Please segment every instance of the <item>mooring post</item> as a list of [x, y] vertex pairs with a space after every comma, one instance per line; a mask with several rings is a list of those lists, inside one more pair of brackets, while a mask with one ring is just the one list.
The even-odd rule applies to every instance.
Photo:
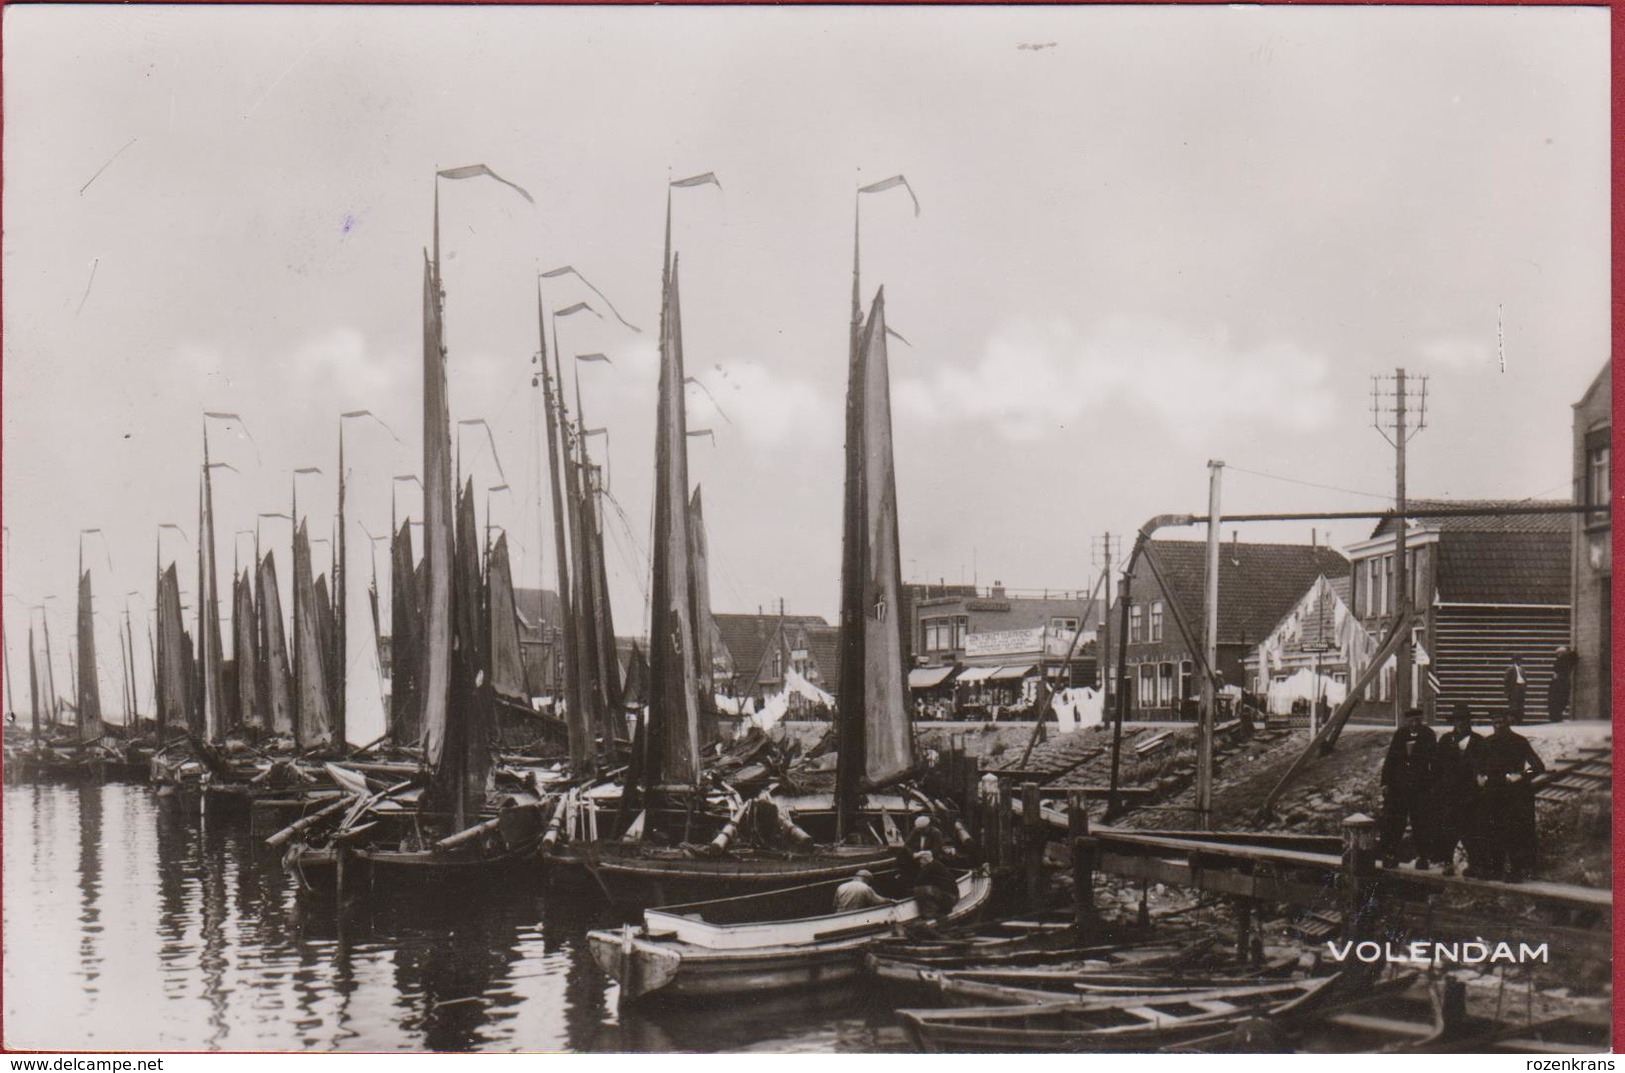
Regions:
[[1073, 886], [1074, 923], [1081, 937], [1092, 928], [1094, 921], [1093, 883], [1095, 866], [1096, 840], [1090, 837], [1086, 794], [1080, 790], [1068, 791], [1069, 844], [1071, 851]]
[[1348, 941], [1358, 940], [1364, 934], [1376, 872], [1376, 821], [1362, 812], [1346, 817], [1342, 824], [1343, 836], [1342, 874], [1344, 904], [1343, 938]]
[[1038, 783], [1034, 781], [1026, 781], [1022, 786], [1023, 820], [1023, 844], [1026, 886], [1030, 906], [1037, 906], [1042, 903], [1045, 893], [1044, 856], [1047, 842]]
[[1235, 901], [1236, 931], [1236, 957], [1238, 961], [1247, 960], [1249, 956], [1253, 909], [1252, 899], [1247, 897], [1237, 897]]
[[1011, 779], [1000, 777], [998, 782], [997, 824], [998, 840], [1000, 847], [999, 855], [1001, 866], [1008, 868], [1015, 864], [1012, 842], [1013, 807], [1014, 794]]

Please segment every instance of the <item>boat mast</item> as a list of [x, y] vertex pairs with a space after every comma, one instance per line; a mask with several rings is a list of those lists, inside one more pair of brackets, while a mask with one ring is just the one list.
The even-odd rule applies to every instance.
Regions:
[[841, 669], [837, 706], [837, 770], [836, 789], [837, 839], [844, 839], [855, 825], [863, 756], [863, 672], [864, 668], [862, 592], [862, 467], [864, 419], [861, 382], [860, 345], [862, 318], [860, 291], [860, 203], [855, 196], [853, 275], [849, 329], [849, 367], [846, 416], [841, 613], [840, 620]]
[[32, 724], [32, 739], [37, 748], [41, 742], [41, 710], [34, 634], [31, 622], [28, 631], [29, 678]]
[[539, 376], [533, 376], [533, 383], [542, 390], [548, 441], [548, 469], [553, 512], [557, 593], [560, 609], [560, 621], [554, 635], [563, 648], [563, 676], [555, 675], [555, 698], [561, 690], [564, 694], [573, 773], [585, 774], [593, 770], [592, 728], [586, 717], [581, 695], [580, 654], [577, 650], [569, 561], [570, 552], [567, 540], [560, 446], [562, 439], [554, 380], [548, 361], [546, 320], [540, 280], [538, 280]]
[[347, 626], [348, 581], [346, 556], [347, 536], [345, 521], [345, 490], [344, 421], [342, 416], [339, 421], [337, 524], [334, 576], [335, 627], [336, 681], [328, 683], [332, 699], [332, 727], [333, 743], [342, 755], [345, 750], [347, 741], [346, 706], [348, 648], [346, 644]]

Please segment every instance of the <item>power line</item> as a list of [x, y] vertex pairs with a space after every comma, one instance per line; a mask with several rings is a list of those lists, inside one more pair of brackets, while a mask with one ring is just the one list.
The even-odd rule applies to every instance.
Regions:
[[1392, 493], [1374, 493], [1335, 486], [1251, 470], [1229, 463], [1226, 468], [1233, 471], [1293, 484], [1383, 500], [1392, 500]]

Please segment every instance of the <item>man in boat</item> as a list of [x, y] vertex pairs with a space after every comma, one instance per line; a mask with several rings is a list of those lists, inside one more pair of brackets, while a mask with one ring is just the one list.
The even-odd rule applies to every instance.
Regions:
[[868, 882], [874, 877], [868, 869], [861, 869], [851, 878], [836, 889], [834, 907], [836, 912], [846, 912], [859, 910], [886, 904], [887, 900], [873, 889]]
[[1399, 849], [1408, 825], [1417, 851], [1415, 866], [1419, 871], [1428, 869], [1429, 818], [1425, 807], [1436, 748], [1436, 735], [1423, 722], [1423, 711], [1419, 708], [1409, 708], [1404, 714], [1401, 725], [1391, 739], [1380, 774], [1383, 797], [1382, 805], [1381, 856], [1385, 867], [1395, 867], [1399, 862]]
[[1437, 742], [1429, 803], [1425, 806], [1435, 835], [1427, 856], [1442, 863], [1446, 875], [1454, 875], [1454, 854], [1458, 843], [1466, 848], [1468, 862], [1467, 876], [1475, 876], [1484, 859], [1483, 833], [1484, 821], [1476, 775], [1480, 749], [1485, 738], [1472, 730], [1472, 711], [1466, 703], [1458, 702], [1452, 710], [1452, 731]]
[[913, 895], [918, 905], [922, 919], [933, 920], [949, 915], [958, 901], [958, 885], [953, 873], [931, 851], [927, 850], [913, 855], [917, 866], [914, 878]]
[[929, 852], [938, 858], [942, 858], [945, 842], [944, 835], [929, 814], [922, 812], [914, 818], [912, 828], [906, 839], [906, 846], [910, 853], [917, 855], [922, 852]]
[[1485, 878], [1504, 879], [1515, 884], [1526, 879], [1536, 865], [1537, 837], [1533, 778], [1545, 772], [1545, 765], [1526, 738], [1512, 730], [1512, 712], [1503, 712], [1497, 716], [1493, 733], [1484, 739], [1479, 751], [1477, 780], [1483, 794], [1483, 809], [1487, 823], [1488, 865]]

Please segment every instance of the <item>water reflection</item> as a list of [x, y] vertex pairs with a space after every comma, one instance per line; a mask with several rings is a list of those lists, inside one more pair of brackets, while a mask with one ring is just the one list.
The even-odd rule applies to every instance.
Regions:
[[744, 1049], [890, 1050], [901, 1038], [888, 1019], [870, 1023], [863, 997], [846, 991], [835, 1006], [804, 996], [783, 1004], [735, 1004], [716, 1010], [618, 1015], [614, 987], [591, 960], [584, 934], [612, 922], [590, 891], [546, 888], [537, 875], [504, 886], [374, 893], [345, 907], [301, 900], [274, 853], [240, 825], [188, 817], [160, 806], [143, 786], [107, 785], [7, 785], [3, 792], [4, 1027], [12, 1047], [196, 1050], [662, 1051]]

